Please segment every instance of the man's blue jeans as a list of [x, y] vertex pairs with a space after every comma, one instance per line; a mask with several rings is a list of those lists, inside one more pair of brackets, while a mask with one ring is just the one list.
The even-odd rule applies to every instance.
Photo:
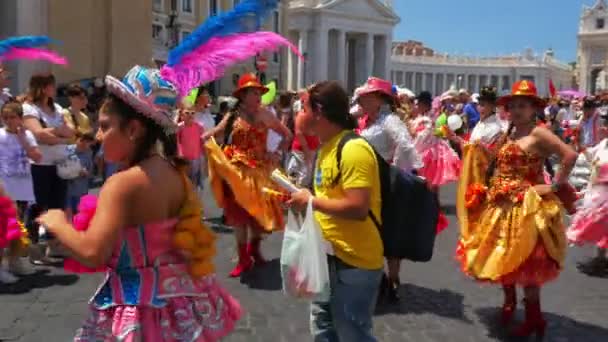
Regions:
[[329, 302], [312, 302], [311, 307], [311, 332], [315, 342], [374, 342], [378, 340], [373, 336], [372, 325], [372, 319], [381, 278], [383, 273], [382, 269], [374, 270], [359, 269], [345, 264], [335, 257], [329, 257], [330, 289]]

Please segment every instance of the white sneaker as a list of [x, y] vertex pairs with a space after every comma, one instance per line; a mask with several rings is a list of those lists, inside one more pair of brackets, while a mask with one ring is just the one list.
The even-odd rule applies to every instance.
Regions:
[[4, 269], [0, 269], [0, 283], [8, 284], [12, 284], [16, 283], [19, 279], [12, 274], [8, 271]]
[[22, 258], [16, 258], [14, 259], [9, 261], [9, 270], [12, 274], [20, 276], [24, 276], [31, 275], [35, 273], [35, 270], [29, 265], [23, 262]]

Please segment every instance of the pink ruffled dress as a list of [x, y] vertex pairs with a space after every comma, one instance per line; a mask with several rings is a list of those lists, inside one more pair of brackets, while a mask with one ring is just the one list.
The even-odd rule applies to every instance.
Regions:
[[422, 115], [412, 120], [412, 124], [415, 131], [414, 146], [418, 154], [422, 160], [423, 167], [418, 170], [418, 174], [426, 179], [428, 183], [434, 186], [440, 186], [458, 180], [461, 166], [461, 162], [456, 152], [450, 146], [447, 141], [434, 135], [434, 124], [428, 115]]
[[570, 242], [574, 244], [581, 245], [586, 243], [591, 244], [595, 244], [601, 248], [608, 248], [608, 140], [605, 139], [597, 145], [586, 152], [587, 157], [591, 160], [592, 168], [590, 180], [588, 188], [584, 193], [582, 204], [578, 209], [572, 220], [571, 224], [567, 232], [567, 236]]
[[184, 258], [172, 246], [172, 234], [178, 220], [173, 219], [162, 222], [152, 223], [124, 229], [115, 246], [104, 281], [90, 302], [90, 315], [75, 337], [74, 341], [143, 341], [147, 342], [192, 341], [217, 341], [232, 331], [241, 314], [241, 309], [238, 303], [229, 293], [219, 286], [214, 275], [194, 279], [189, 275]]

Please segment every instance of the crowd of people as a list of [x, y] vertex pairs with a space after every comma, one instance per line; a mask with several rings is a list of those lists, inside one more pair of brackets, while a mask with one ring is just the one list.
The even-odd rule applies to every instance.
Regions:
[[[216, 341], [231, 333], [243, 312], [239, 302], [220, 286], [214, 267], [215, 235], [203, 221], [201, 189], [207, 185], [224, 214], [224, 223], [232, 227], [238, 259], [228, 276], [236, 278], [255, 271], [266, 262], [262, 250], [263, 237], [285, 229], [285, 209], [303, 213], [310, 206], [313, 214], [308, 217], [321, 230], [330, 284], [310, 302], [311, 332], [314, 341], [375, 341], [372, 316], [376, 306], [400, 301], [399, 288], [403, 256], [385, 250], [384, 230], [405, 231], [407, 227], [388, 227], [385, 216], [388, 169], [421, 184], [436, 210], [429, 214], [433, 239], [449, 225], [439, 206], [439, 190], [446, 184], [457, 183], [457, 212], [460, 235], [454, 254], [462, 272], [478, 282], [500, 285], [505, 295], [499, 321], [515, 336], [544, 335], [547, 324], [541, 310], [541, 288], [561, 274], [568, 244], [596, 244], [599, 256], [581, 267], [587, 272], [607, 272], [608, 224], [608, 122], [600, 100], [594, 97], [542, 99], [531, 80], [516, 81], [509, 93], [499, 95], [494, 87], [484, 86], [478, 94], [452, 88], [435, 98], [428, 90], [415, 94], [378, 77], [370, 77], [350, 95], [338, 81], [321, 81], [297, 92], [283, 92], [270, 105], [261, 101], [269, 89], [252, 73], [242, 74], [232, 95], [233, 101], [221, 101], [214, 115], [209, 91], [200, 81], [219, 74], [236, 60], [212, 54], [223, 45], [245, 47], [248, 53], [290, 44], [272, 32], [250, 33], [250, 27], [241, 27], [240, 18], [260, 18], [276, 9], [276, 1], [244, 0], [229, 12], [221, 14], [170, 51], [168, 64], [159, 69], [135, 66], [121, 79], [108, 75], [93, 97], [77, 84], [67, 86], [68, 108], [58, 105], [56, 80], [52, 74], [32, 74], [26, 94], [14, 97], [6, 89], [9, 71], [0, 65], [0, 249], [7, 262], [0, 267], [0, 283], [13, 283], [36, 268], [65, 258], [65, 269], [72, 272], [105, 272], [106, 276], [90, 302], [90, 314], [76, 334], [75, 341]], [[517, 301], [517, 286], [524, 289], [525, 321], [511, 329]], [[271, 176], [283, 168], [296, 187], [287, 193]], [[104, 181], [97, 197], [88, 195], [94, 175], [102, 173]], [[18, 56], [37, 51], [21, 49], [22, 40], [10, 40]], [[36, 45], [49, 39], [24, 39]]]
[[[261, 97], [269, 90], [252, 74], [243, 74], [233, 94], [235, 103], [222, 102], [218, 114], [211, 114], [212, 102], [204, 85], [192, 102], [181, 101], [161, 113], [168, 117], [146, 119], [128, 103], [138, 96], [112, 84], [94, 123], [86, 113], [88, 93], [77, 84], [65, 89], [70, 105], [64, 109], [55, 102], [56, 84], [52, 74], [33, 75], [27, 93], [14, 99], [6, 89], [2, 96], [0, 139], [0, 165], [3, 195], [14, 201], [19, 220], [24, 223], [31, 246], [10, 244], [3, 253], [8, 262], [0, 271], [0, 282], [8, 284], [34, 271], [22, 258], [26, 254], [33, 265], [45, 265], [67, 255], [94, 265], [107, 262], [118, 267], [117, 257], [125, 253], [99, 241], [76, 247], [81, 238], [66, 233], [64, 221], [79, 213], [79, 200], [89, 192], [92, 176], [105, 165], [95, 164], [94, 151], [117, 170], [107, 173], [100, 203], [111, 207], [91, 225], [99, 228], [98, 236], [105, 236], [103, 225], [118, 227], [145, 221], [144, 232], [150, 227], [176, 227], [172, 219], [183, 210], [170, 199], [186, 196], [171, 168], [181, 169], [194, 189], [209, 185], [219, 206], [224, 209], [225, 223], [234, 229], [239, 261], [229, 275], [236, 278], [266, 262], [260, 249], [264, 236], [283, 229], [285, 200], [293, 210], [304, 208], [311, 199], [324, 237], [330, 244], [329, 256], [331, 287], [330, 300], [312, 303], [313, 334], [317, 340], [372, 340], [372, 310], [379, 301], [397, 302], [401, 259], [384, 255], [379, 233], [368, 212], [380, 217], [381, 199], [377, 155], [400, 170], [422, 176], [433, 193], [449, 182], [458, 182], [458, 214], [461, 236], [455, 253], [464, 273], [479, 281], [501, 284], [505, 298], [500, 322], [510, 324], [516, 305], [516, 285], [525, 288], [526, 321], [512, 332], [520, 336], [544, 332], [545, 324], [540, 307], [540, 287], [560, 275], [567, 243], [597, 243], [599, 256], [583, 267], [587, 272], [606, 272], [606, 165], [605, 156], [608, 127], [601, 102], [592, 96], [579, 99], [540, 99], [532, 82], [518, 81], [510, 94], [499, 97], [493, 87], [483, 87], [479, 94], [450, 90], [436, 98], [424, 91], [417, 95], [372, 76], [350, 96], [336, 81], [321, 82], [299, 92], [283, 92], [272, 105], [262, 106]], [[304, 190], [286, 196], [273, 196], [268, 190], [282, 191], [268, 176], [275, 168], [284, 168], [292, 181]], [[102, 316], [124, 314], [104, 311], [100, 295], [97, 311], [79, 334], [95, 334]], [[352, 130], [364, 138], [342, 146], [340, 164], [335, 161], [340, 140]], [[225, 310], [223, 318], [238, 317], [239, 305], [216, 285], [210, 285], [234, 305]], [[576, 205], [578, 209], [566, 234], [563, 211]], [[158, 190], [167, 195], [167, 203], [163, 203], [145, 198], [146, 192]], [[162, 124], [174, 129], [175, 141], [166, 140]], [[0, 77], [5, 89], [8, 71], [2, 67]], [[153, 204], [160, 211], [136, 213]], [[443, 216], [437, 234], [448, 224]], [[79, 165], [74, 172], [66, 159]], [[129, 267], [144, 267], [135, 259]], [[156, 150], [157, 141], [163, 142], [164, 148]], [[164, 181], [152, 186], [155, 176]], [[145, 77], [158, 77], [145, 70]], [[129, 140], [132, 147], [122, 150]]]

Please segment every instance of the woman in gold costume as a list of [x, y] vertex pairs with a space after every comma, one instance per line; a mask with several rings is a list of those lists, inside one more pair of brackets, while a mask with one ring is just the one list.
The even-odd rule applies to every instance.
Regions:
[[[465, 156], [464, 160], [477, 165], [465, 167], [461, 176], [458, 199], [458, 210], [461, 232], [457, 255], [463, 272], [480, 281], [501, 284], [504, 290], [504, 302], [501, 318], [502, 325], [508, 325], [512, 320], [516, 305], [516, 285], [523, 286], [525, 296], [525, 322], [510, 333], [515, 336], [543, 335], [546, 324], [541, 312], [540, 299], [540, 287], [558, 276], [562, 268], [567, 244], [565, 234], [562, 205], [555, 193], [564, 185], [577, 157], [574, 151], [546, 128], [536, 127], [535, 112], [543, 106], [543, 101], [537, 96], [535, 84], [528, 81], [519, 81], [513, 85], [512, 93], [499, 99], [498, 104], [508, 106], [511, 114], [511, 122], [506, 134], [499, 140], [495, 155], [485, 159], [482, 153], [478, 157]], [[544, 160], [553, 153], [561, 157], [562, 167], [551, 185], [545, 183], [543, 176]]]
[[206, 138], [224, 134], [225, 142], [223, 149], [212, 139], [205, 144], [208, 159], [210, 184], [218, 205], [223, 208], [227, 224], [234, 228], [239, 258], [238, 263], [229, 276], [237, 277], [252, 268], [254, 264], [261, 264], [265, 262], [260, 251], [260, 246], [262, 233], [269, 233], [283, 228], [283, 213], [280, 197], [263, 194], [263, 189], [276, 189], [270, 177], [271, 172], [278, 166], [278, 158], [267, 150], [267, 137], [269, 129], [276, 131], [283, 139], [280, 148], [285, 148], [291, 142], [292, 134], [274, 115], [261, 106], [261, 96], [269, 90], [258, 81], [254, 74], [245, 74], [239, 79], [238, 86], [233, 95], [239, 100], [234, 111], [230, 113], [212, 130], [204, 134]]

